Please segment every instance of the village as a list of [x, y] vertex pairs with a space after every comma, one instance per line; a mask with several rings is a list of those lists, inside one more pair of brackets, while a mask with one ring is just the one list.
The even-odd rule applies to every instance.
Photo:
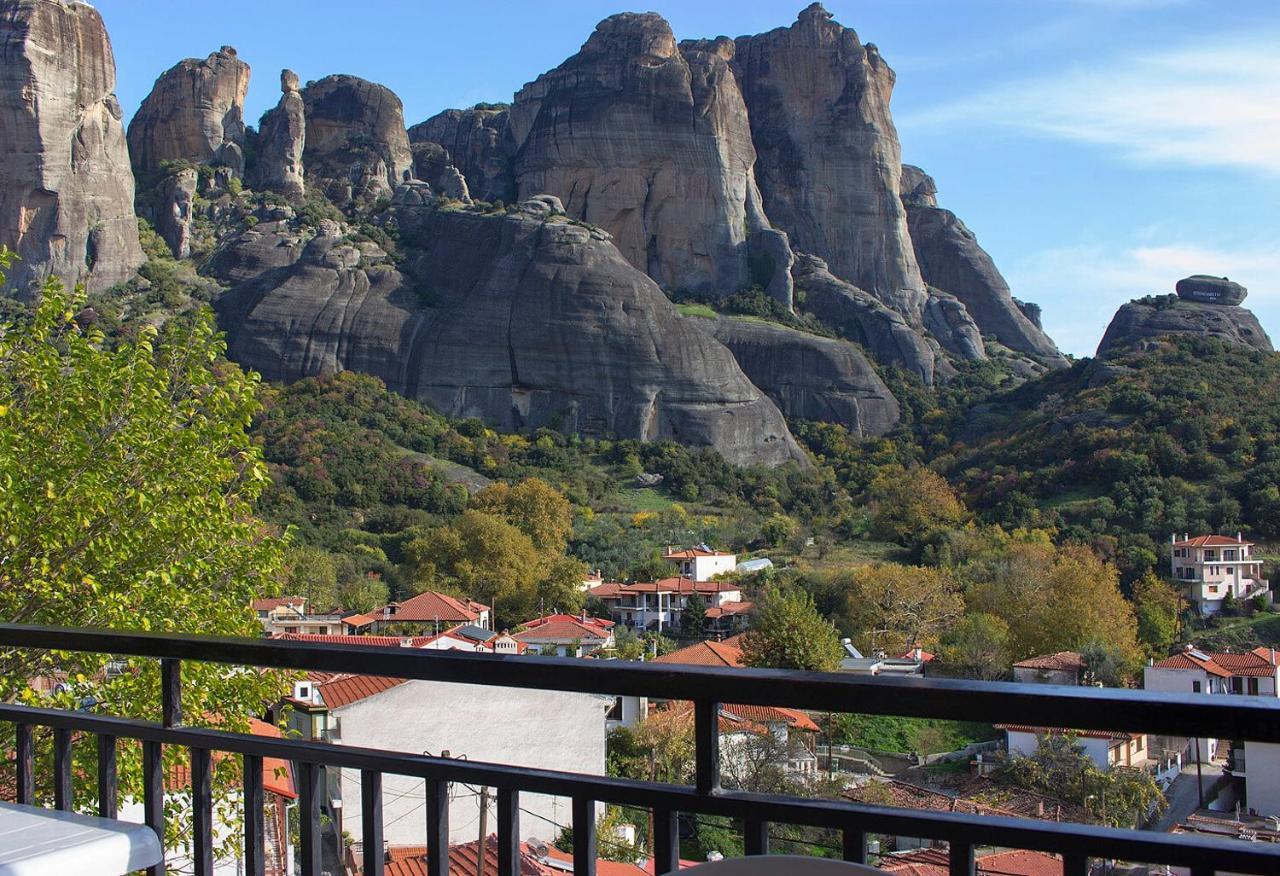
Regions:
[[[719, 712], [720, 754], [726, 783], [752, 790], [790, 789], [875, 805], [1065, 822], [1101, 823], [1174, 833], [1197, 833], [1256, 842], [1280, 842], [1280, 744], [996, 723], [979, 739], [946, 751], [886, 750], [833, 742], [830, 713], [724, 703]], [[489, 605], [429, 590], [369, 612], [349, 612], [288, 596], [259, 599], [253, 603], [265, 637], [284, 641], [476, 653], [517, 660], [535, 656], [741, 669], [756, 607], [733, 579], [773, 566], [766, 557], [740, 563], [735, 555], [700, 545], [665, 549], [672, 576], [649, 582], [613, 583], [591, 574], [580, 585], [595, 612], [551, 613], [496, 630]], [[275, 723], [257, 722], [253, 731], [339, 744], [605, 775], [640, 754], [643, 777], [680, 777], [692, 754], [690, 703], [652, 698], [504, 689], [482, 693], [469, 684], [311, 672], [270, 710]], [[1274, 648], [1209, 653], [1187, 644], [1163, 660], [1148, 660], [1139, 682], [1143, 690], [1209, 696], [1280, 697], [1280, 661]], [[1241, 537], [1180, 535], [1172, 538], [1170, 574], [1199, 614], [1213, 615], [1227, 602], [1270, 594], [1250, 544]], [[451, 873], [480, 876], [496, 852], [494, 796], [486, 787], [454, 786], [448, 801]], [[426, 803], [422, 784], [389, 776], [383, 791], [385, 874], [415, 876], [426, 872], [422, 812]], [[571, 800], [537, 794], [520, 797], [522, 872], [553, 875], [571, 869], [571, 848], [564, 848]], [[620, 809], [601, 807], [600, 874], [653, 874], [651, 826]], [[325, 776], [323, 810], [331, 820], [330, 851], [352, 876], [360, 875], [364, 841], [360, 817], [344, 818], [344, 801], [361, 801], [361, 775], [341, 768]], [[925, 876], [947, 873], [946, 847], [907, 836], [883, 835], [869, 842], [870, 858], [885, 872]], [[917, 646], [898, 653], [862, 653], [845, 638], [839, 672], [889, 678], [914, 678], [932, 675], [936, 656]], [[1016, 661], [1011, 681], [1041, 685], [1102, 686], [1086, 655], [1065, 650]], [[276, 813], [269, 854], [280, 874], [293, 872], [287, 811], [297, 801], [288, 766], [276, 764], [268, 798]], [[1058, 856], [1026, 850], [991, 848], [979, 851], [976, 872], [1038, 876], [1063, 872]], [[1020, 781], [1020, 771], [1059, 774], [1048, 782]], [[1064, 768], [1088, 777], [1061, 784]], [[529, 746], [529, 738], [555, 739], [556, 745]], [[710, 859], [730, 852], [712, 848]]]

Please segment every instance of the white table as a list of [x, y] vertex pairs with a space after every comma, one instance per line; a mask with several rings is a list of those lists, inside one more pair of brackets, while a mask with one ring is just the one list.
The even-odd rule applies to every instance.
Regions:
[[145, 825], [0, 802], [0, 876], [52, 876], [56, 874], [73, 874], [77, 876], [119, 876], [160, 863], [163, 857], [161, 845], [154, 831]]

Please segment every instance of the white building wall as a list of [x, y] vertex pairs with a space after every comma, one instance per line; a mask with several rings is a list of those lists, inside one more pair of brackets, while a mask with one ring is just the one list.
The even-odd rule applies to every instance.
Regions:
[[[1199, 682], [1200, 694], [1209, 695], [1219, 692], [1220, 681], [1199, 669], [1179, 669], [1148, 666], [1144, 670], [1144, 689], [1162, 692], [1186, 694], [1195, 694], [1195, 683]], [[1211, 762], [1217, 755], [1218, 739], [1205, 737], [1199, 740], [1199, 762], [1203, 764]], [[1197, 748], [1193, 739], [1187, 755], [1188, 763], [1195, 763], [1197, 758]]]
[[1280, 815], [1280, 744], [1262, 743], [1245, 741], [1245, 806], [1263, 816]]
[[694, 579], [700, 581], [711, 581], [716, 575], [736, 571], [736, 555], [726, 555], [724, 556], [716, 556], [696, 557], [694, 561]]
[[[1036, 754], [1039, 744], [1038, 734], [1018, 731], [1006, 731], [1008, 752], [1012, 755], [1030, 757]], [[1110, 767], [1108, 760], [1109, 740], [1100, 738], [1079, 736], [1076, 741], [1100, 770], [1107, 771]]]
[[[379, 694], [332, 711], [341, 721], [341, 744], [437, 755], [447, 749], [454, 758], [601, 775], [606, 773], [606, 715], [614, 698], [587, 694], [505, 688], [430, 681], [409, 681]], [[387, 774], [383, 781], [384, 839], [390, 845], [420, 845], [425, 843], [425, 798], [423, 781]], [[522, 793], [519, 837], [552, 840], [571, 819], [570, 799]], [[479, 800], [474, 790], [456, 782], [451, 788], [450, 842], [470, 842], [478, 837]], [[343, 769], [340, 781], [342, 800], [347, 801], [352, 815], [343, 819], [342, 827], [355, 841], [361, 841], [359, 772]], [[494, 830], [496, 810], [491, 803], [489, 829]]]

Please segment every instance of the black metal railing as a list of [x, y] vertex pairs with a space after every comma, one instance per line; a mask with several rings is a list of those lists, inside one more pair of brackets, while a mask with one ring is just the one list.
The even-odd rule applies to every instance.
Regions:
[[[162, 665], [163, 722], [159, 724], [89, 713], [0, 704], [0, 721], [16, 725], [16, 782], [18, 802], [34, 801], [33, 726], [53, 729], [55, 807], [72, 809], [72, 738], [98, 737], [99, 811], [109, 817], [116, 812], [115, 750], [118, 739], [140, 740], [144, 757], [144, 821], [164, 836], [162, 746], [181, 746], [190, 750], [193, 793], [194, 872], [199, 876], [212, 873], [210, 761], [213, 751], [244, 757], [245, 872], [257, 876], [264, 872], [262, 757], [282, 758], [298, 764], [301, 869], [308, 876], [321, 873], [322, 767], [355, 769], [362, 777], [363, 864], [366, 876], [383, 876], [381, 782], [386, 773], [425, 781], [427, 859], [429, 876], [448, 876], [448, 782], [496, 787], [499, 876], [519, 876], [519, 794], [536, 793], [572, 798], [575, 876], [595, 876], [597, 802], [645, 808], [653, 813], [656, 874], [677, 868], [680, 813], [733, 817], [743, 823], [746, 854], [767, 854], [772, 823], [820, 827], [842, 831], [844, 859], [864, 863], [869, 833], [909, 836], [948, 842], [952, 876], [973, 875], [976, 847], [1010, 847], [1062, 855], [1064, 876], [1087, 876], [1090, 858], [1116, 859], [1188, 868], [1194, 876], [1216, 872], [1280, 874], [1280, 847], [1186, 834], [1167, 834], [1026, 819], [898, 809], [850, 802], [732, 791], [720, 788], [719, 703], [781, 706], [813, 710], [1137, 732], [1280, 743], [1280, 700], [1159, 694], [1144, 691], [618, 662], [93, 630], [0, 625], [0, 648], [33, 648], [158, 658]], [[183, 660], [283, 669], [304, 669], [486, 685], [685, 700], [695, 703], [696, 781], [694, 787], [426, 756], [181, 726], [181, 666]]]

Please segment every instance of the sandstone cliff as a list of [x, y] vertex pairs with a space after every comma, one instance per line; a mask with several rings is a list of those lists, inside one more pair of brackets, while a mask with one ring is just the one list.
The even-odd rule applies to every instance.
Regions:
[[922, 275], [928, 284], [951, 294], [961, 301], [981, 332], [994, 337], [1003, 345], [1015, 351], [1029, 354], [1054, 367], [1065, 367], [1066, 360], [1036, 321], [1029, 318], [1021, 305], [1013, 299], [1008, 285], [989, 255], [978, 243], [976, 237], [953, 212], [937, 207], [936, 186], [932, 178], [916, 167], [904, 164], [901, 185], [903, 202], [906, 208], [911, 239]]
[[306, 86], [301, 92], [305, 115], [305, 144], [303, 162], [307, 177], [331, 200], [340, 206], [354, 203], [367, 205], [390, 195], [407, 173], [411, 173], [413, 163], [399, 98], [386, 87], [350, 75], [332, 75]]
[[679, 46], [667, 22], [657, 15], [624, 13], [603, 20], [577, 54], [517, 92], [508, 118], [515, 149], [514, 178], [521, 197], [544, 191], [562, 198], [569, 215], [608, 230], [626, 259], [666, 288], [730, 293], [754, 282], [767, 288], [778, 275], [785, 285], [785, 269], [774, 257], [763, 263], [770, 276], [753, 276], [748, 249], [752, 232], [769, 232], [752, 171], [756, 157], [745, 107], [727, 59], [734, 53], [731, 40]]
[[1191, 334], [1218, 338], [1231, 343], [1269, 351], [1274, 349], [1270, 339], [1253, 313], [1240, 305], [1247, 293], [1244, 287], [1224, 279], [1196, 275], [1177, 282], [1177, 295], [1151, 296], [1122, 305], [1110, 323], [1097, 350], [1097, 357], [1101, 358], [1150, 343], [1161, 336], [1173, 334]]
[[143, 261], [134, 213], [134, 181], [121, 122], [122, 112], [114, 94], [115, 66], [111, 45], [99, 13], [90, 6], [68, 0], [3, 0], [0, 4], [0, 239], [22, 257], [10, 272], [8, 289], [24, 290], [32, 279], [54, 274], [71, 284], [83, 281], [92, 292], [126, 280]]
[[715, 320], [691, 319], [695, 324], [706, 322], [713, 336], [728, 348], [748, 378], [768, 395], [788, 417], [843, 424], [855, 435], [869, 436], [885, 434], [898, 422], [900, 412], [898, 402], [859, 349], [848, 342], [820, 337], [778, 325], [721, 316]]
[[277, 106], [263, 115], [259, 125], [258, 156], [255, 171], [255, 185], [259, 188], [276, 192], [294, 203], [301, 203], [305, 197], [305, 178], [303, 162], [306, 136], [306, 120], [304, 103], [300, 93], [298, 75], [291, 70], [281, 70], [280, 80], [282, 95]]
[[[552, 202], [538, 199], [507, 215], [395, 206], [389, 215], [410, 247], [405, 274], [390, 264], [374, 245], [344, 243], [344, 230], [328, 222], [293, 262], [237, 285], [216, 304], [234, 358], [275, 381], [347, 369], [378, 375], [395, 390], [453, 416], [478, 416], [502, 429], [521, 429], [549, 425], [572, 431], [714, 447], [732, 462], [776, 464], [804, 459], [775, 405], [744, 376], [728, 349], [680, 318], [656, 284], [628, 264], [604, 234], [555, 216]], [[285, 220], [261, 224], [230, 242], [215, 262], [231, 278], [242, 247], [250, 260], [280, 250], [271, 240], [289, 240], [294, 231]]]
[[471, 197], [484, 201], [509, 203], [516, 200], [516, 187], [511, 165], [515, 150], [508, 123], [508, 110], [474, 108], [467, 110], [447, 110], [408, 129], [411, 144], [435, 143], [444, 148], [448, 161], [464, 175]]
[[238, 176], [243, 173], [245, 128], [243, 109], [250, 78], [250, 65], [239, 59], [234, 48], [224, 46], [204, 59], [185, 59], [162, 74], [131, 120], [128, 130], [129, 154], [135, 173], [141, 178], [157, 173], [165, 160], [184, 160], [202, 164], [220, 164], [230, 167]]
[[771, 224], [787, 232], [794, 249], [822, 257], [834, 275], [874, 295], [919, 326], [927, 296], [910, 242], [904, 209], [899, 198], [900, 149], [889, 106], [895, 75], [872, 44], [862, 44], [854, 31], [833, 21], [831, 15], [816, 3], [804, 10], [793, 26], [737, 39], [732, 63], [748, 112], [757, 159], [754, 172]]

